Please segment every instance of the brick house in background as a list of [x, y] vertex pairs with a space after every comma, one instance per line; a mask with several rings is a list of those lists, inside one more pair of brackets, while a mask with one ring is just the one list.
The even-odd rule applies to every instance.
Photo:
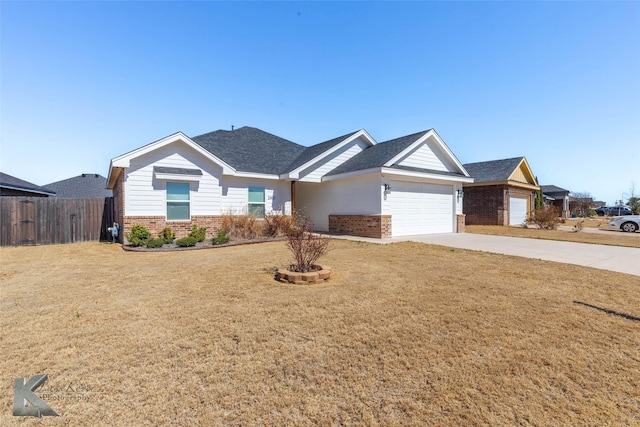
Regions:
[[563, 218], [568, 218], [570, 215], [569, 206], [570, 208], [570, 199], [569, 195], [570, 191], [553, 185], [542, 185], [541, 189], [547, 206], [553, 206], [557, 208], [560, 216]]
[[463, 164], [464, 168], [468, 171], [474, 182], [463, 184], [464, 195], [463, 200], [463, 212], [466, 216], [466, 225], [522, 225], [527, 219], [529, 214], [535, 206], [535, 194], [540, 188], [534, 175], [525, 157], [514, 158]]
[[46, 197], [55, 196], [56, 192], [48, 188], [36, 185], [5, 173], [0, 172], [0, 196], [9, 196], [32, 197]]

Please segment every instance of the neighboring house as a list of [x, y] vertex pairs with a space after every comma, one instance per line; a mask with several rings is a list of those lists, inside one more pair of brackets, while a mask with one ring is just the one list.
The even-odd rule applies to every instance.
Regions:
[[535, 207], [535, 192], [540, 188], [525, 157], [513, 158], [465, 164], [463, 165], [475, 182], [470, 183], [464, 183], [463, 211], [466, 216], [466, 225], [521, 225], [527, 220], [529, 212]]
[[47, 183], [46, 187], [55, 191], [57, 197], [66, 198], [103, 198], [112, 196], [112, 190], [106, 188], [107, 183], [107, 179], [99, 174], [91, 173], [84, 173], [78, 176], [48, 184]]
[[122, 224], [125, 233], [135, 224], [146, 225], [154, 234], [169, 225], [178, 236], [186, 234], [194, 224], [207, 227], [209, 236], [218, 231], [224, 214], [253, 214], [260, 218], [266, 214], [299, 212], [312, 220], [317, 231], [382, 238], [415, 234], [455, 232], [464, 228], [461, 202], [462, 184], [473, 181], [460, 162], [433, 129], [381, 143], [376, 142], [364, 129], [308, 147], [303, 146], [255, 128], [243, 127], [232, 131], [220, 130], [191, 138], [179, 132], [112, 159], [106, 188], [113, 189], [115, 208], [115, 220]]
[[55, 191], [45, 187], [39, 186], [7, 174], [0, 172], [0, 196], [11, 196], [34, 197], [47, 197], [55, 195]]
[[545, 199], [546, 204], [557, 208], [559, 213], [562, 218], [567, 218], [570, 216], [569, 207], [569, 202], [570, 200], [569, 195], [570, 191], [553, 185], [544, 185], [540, 187]]

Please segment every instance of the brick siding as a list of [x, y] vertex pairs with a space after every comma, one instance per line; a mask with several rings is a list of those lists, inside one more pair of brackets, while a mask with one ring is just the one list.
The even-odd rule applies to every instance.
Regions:
[[532, 208], [533, 192], [529, 190], [511, 187], [504, 185], [495, 185], [491, 186], [464, 187], [463, 211], [466, 216], [466, 224], [471, 225], [509, 225], [509, 196], [527, 197], [529, 200], [527, 205], [529, 210]]
[[463, 211], [466, 216], [466, 224], [471, 225], [506, 225], [504, 211], [505, 211], [506, 186], [500, 185], [495, 186], [469, 187], [464, 187]]
[[392, 236], [391, 221], [391, 215], [329, 215], [329, 232], [333, 234], [344, 234], [364, 237], [383, 238]]
[[464, 214], [458, 214], [457, 217], [457, 225], [456, 232], [459, 233], [464, 233], [465, 231], [465, 219], [466, 215]]
[[206, 237], [209, 238], [216, 236], [221, 227], [223, 216], [215, 216], [193, 215], [190, 221], [166, 221], [165, 216], [125, 216], [122, 225], [122, 235], [124, 240], [126, 240], [125, 233], [129, 233], [134, 225], [141, 225], [146, 227], [151, 233], [152, 237], [157, 237], [160, 232], [166, 227], [170, 227], [175, 234], [177, 238], [186, 237], [192, 229], [193, 225], [200, 227], [206, 227]]

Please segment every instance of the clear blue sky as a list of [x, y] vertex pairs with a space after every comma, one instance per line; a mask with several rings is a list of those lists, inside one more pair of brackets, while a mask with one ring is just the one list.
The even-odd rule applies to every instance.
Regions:
[[0, 171], [42, 185], [88, 172], [107, 175], [109, 159], [180, 130], [191, 136], [229, 127], [253, 126], [307, 146], [364, 128], [379, 142], [434, 127], [463, 164], [525, 155], [542, 184], [552, 184], [611, 203], [628, 195], [632, 182], [640, 194], [640, 2], [49, 2], [1, 2], [1, 96]]

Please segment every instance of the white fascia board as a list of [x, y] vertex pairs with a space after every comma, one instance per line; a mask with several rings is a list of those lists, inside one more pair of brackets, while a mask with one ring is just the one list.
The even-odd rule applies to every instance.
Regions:
[[323, 152], [319, 155], [293, 170], [280, 176], [284, 178], [300, 179], [300, 172], [325, 158], [361, 136], [368, 142], [370, 146], [376, 145], [377, 143], [365, 129], [361, 129], [338, 144]]
[[383, 168], [377, 167], [373, 168], [355, 171], [334, 175], [324, 176], [322, 178], [322, 182], [356, 177], [374, 174], [382, 173]]
[[245, 172], [237, 171], [232, 175], [236, 177], [251, 178], [259, 179], [272, 180], [278, 180], [282, 178], [278, 175], [249, 172]]
[[439, 136], [435, 130], [431, 129], [421, 137], [400, 153], [395, 156], [384, 165], [385, 167], [389, 167], [416, 149], [421, 144], [430, 138], [434, 140], [439, 148], [441, 148], [451, 162], [458, 168], [460, 173], [464, 174], [467, 178], [471, 176], [469, 174], [454, 154]]
[[390, 168], [381, 168], [381, 173], [387, 175], [400, 176], [414, 178], [425, 178], [442, 181], [453, 182], [471, 183], [475, 180], [473, 178], [469, 177], [452, 176], [434, 173], [423, 172], [403, 170], [396, 169]]
[[106, 189], [112, 189], [115, 185], [115, 181], [121, 172], [123, 168], [119, 167], [117, 167], [117, 168], [113, 166], [113, 159], [110, 163], [109, 171], [107, 179], [107, 182]]
[[234, 168], [203, 148], [192, 140], [182, 132], [178, 132], [159, 140], [148, 144], [135, 150], [126, 153], [111, 160], [110, 170], [115, 167], [121, 167], [126, 168], [130, 166], [130, 161], [135, 158], [174, 142], [181, 141], [185, 143], [193, 149], [205, 157], [222, 167], [224, 175], [232, 175], [236, 172]]

